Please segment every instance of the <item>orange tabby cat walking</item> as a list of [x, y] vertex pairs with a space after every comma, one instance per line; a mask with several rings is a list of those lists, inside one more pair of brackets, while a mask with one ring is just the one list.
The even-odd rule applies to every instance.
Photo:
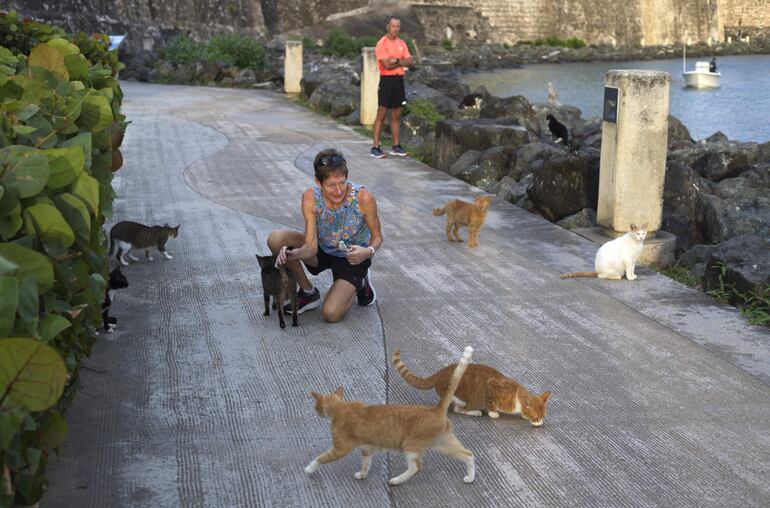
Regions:
[[398, 450], [405, 454], [408, 464], [408, 470], [388, 481], [393, 486], [407, 481], [422, 468], [421, 458], [425, 450], [432, 450], [462, 460], [466, 465], [465, 483], [472, 483], [475, 478], [475, 466], [474, 455], [461, 444], [452, 431], [452, 426], [447, 417], [447, 411], [455, 391], [471, 358], [473, 349], [469, 346], [465, 350], [460, 361], [450, 376], [446, 394], [436, 407], [397, 405], [366, 405], [360, 402], [342, 400], [343, 391], [342, 386], [329, 396], [311, 392], [316, 401], [315, 408], [319, 415], [331, 419], [332, 448], [312, 461], [305, 469], [306, 474], [314, 472], [318, 466], [344, 457], [355, 448], [362, 448], [362, 469], [354, 474], [355, 479], [363, 479], [367, 476], [371, 461], [371, 451], [379, 449]]
[[492, 199], [492, 196], [476, 196], [473, 204], [457, 199], [451, 200], [442, 208], [435, 208], [432, 215], [439, 216], [447, 213], [446, 233], [448, 240], [463, 242], [458, 233], [460, 226], [468, 226], [468, 243], [469, 247], [474, 247], [478, 246], [478, 232], [487, 215], [489, 205]]
[[[459, 385], [453, 392], [453, 412], [474, 416], [482, 416], [481, 409], [486, 408], [490, 418], [498, 418], [500, 412], [510, 414], [520, 414], [534, 426], [542, 426], [546, 413], [546, 404], [550, 395], [549, 390], [538, 396], [532, 394], [514, 380], [505, 376], [494, 368], [478, 364], [472, 364], [467, 367], [466, 372]], [[449, 392], [451, 374], [455, 368], [455, 364], [446, 367], [427, 378], [421, 378], [413, 374], [400, 359], [400, 350], [395, 350], [392, 356], [392, 363], [401, 377], [409, 384], [419, 389], [426, 390], [434, 388], [440, 396], [445, 397]]]

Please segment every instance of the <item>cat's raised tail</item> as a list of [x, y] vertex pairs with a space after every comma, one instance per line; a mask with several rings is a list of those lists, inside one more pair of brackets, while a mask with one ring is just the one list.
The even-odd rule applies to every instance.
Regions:
[[439, 208], [434, 208], [432, 212], [434, 216], [440, 216], [445, 214], [446, 212], [446, 205], [445, 207]]
[[560, 276], [561, 279], [575, 278], [582, 277], [594, 277], [592, 278], [598, 277], [598, 272], [574, 272], [570, 273], [567, 273]]
[[426, 378], [419, 377], [412, 373], [400, 358], [400, 350], [396, 349], [392, 355], [392, 364], [398, 373], [407, 383], [416, 388], [424, 390], [435, 388], [437, 381], [438, 373]]
[[461, 358], [454, 371], [447, 391], [437, 406], [442, 414], [446, 414], [449, 407], [452, 402], [454, 395], [464, 373], [470, 361], [473, 352], [473, 348], [470, 346], [466, 346]]

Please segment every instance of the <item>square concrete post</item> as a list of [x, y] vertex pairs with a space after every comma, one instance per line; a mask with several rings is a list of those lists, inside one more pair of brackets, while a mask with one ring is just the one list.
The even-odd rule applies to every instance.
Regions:
[[613, 232], [622, 233], [629, 231], [631, 222], [640, 225], [647, 222], [649, 232], [654, 234], [661, 226], [662, 214], [663, 189], [666, 167], [670, 74], [656, 71], [612, 70], [606, 74], [605, 86], [617, 88], [616, 122], [611, 122], [605, 116], [602, 126], [602, 136], [597, 223]]
[[375, 48], [371, 47], [366, 47], [362, 49], [362, 55], [363, 63], [361, 79], [360, 116], [360, 121], [362, 125], [367, 126], [373, 125], [377, 114], [378, 103], [379, 71], [375, 54]]
[[284, 74], [284, 93], [297, 94], [301, 92], [301, 88], [300, 83], [303, 76], [303, 46], [301, 41], [287, 41], [285, 45]]

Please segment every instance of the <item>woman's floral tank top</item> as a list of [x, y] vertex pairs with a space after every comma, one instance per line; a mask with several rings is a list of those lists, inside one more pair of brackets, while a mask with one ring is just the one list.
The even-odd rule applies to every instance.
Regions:
[[363, 187], [349, 180], [351, 189], [345, 201], [336, 209], [332, 210], [327, 207], [323, 198], [319, 187], [314, 187], [316, 202], [315, 211], [318, 240], [319, 247], [328, 254], [338, 257], [344, 257], [345, 253], [337, 248], [340, 240], [344, 241], [348, 246], [353, 244], [367, 247], [371, 238], [371, 233], [359, 208], [358, 194]]

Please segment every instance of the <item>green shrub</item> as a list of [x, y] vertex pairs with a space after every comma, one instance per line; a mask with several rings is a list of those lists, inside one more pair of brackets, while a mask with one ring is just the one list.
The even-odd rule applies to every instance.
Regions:
[[419, 99], [407, 103], [407, 104], [404, 108], [403, 115], [415, 115], [424, 118], [430, 122], [432, 128], [435, 128], [436, 123], [445, 118], [436, 108], [434, 104], [430, 101], [425, 99]]
[[168, 46], [159, 52], [162, 58], [176, 65], [180, 65], [192, 63], [202, 60], [204, 56], [204, 52], [206, 47], [205, 43], [198, 42], [184, 35], [174, 37], [169, 43]]
[[453, 44], [451, 40], [449, 39], [445, 39], [441, 42], [441, 46], [447, 51], [453, 51]]
[[553, 47], [558, 47], [581, 48], [586, 46], [585, 41], [576, 37], [572, 37], [565, 39], [563, 39], [557, 36], [550, 36], [544, 39], [542, 38], [535, 39], [534, 41], [520, 41], [519, 44], [524, 45], [531, 45], [538, 46], [547, 45]]
[[206, 46], [205, 51], [205, 59], [211, 61], [220, 61], [239, 68], [247, 68], [255, 70], [263, 70], [265, 62], [265, 53], [264, 48], [253, 38], [248, 36], [232, 33], [234, 34], [220, 34], [211, 39]]
[[307, 36], [306, 36], [302, 38], [302, 42], [303, 48], [306, 51], [313, 51], [317, 49], [317, 48], [316, 44], [314, 40]]
[[[406, 43], [410, 54], [414, 57], [415, 57], [417, 53], [415, 45], [413, 39], [408, 36], [402, 35], [398, 36]], [[375, 43], [376, 45], [376, 40]]]
[[565, 46], [571, 48], [575, 49], [585, 47], [587, 43], [583, 40], [576, 37], [571, 37], [565, 40]]
[[126, 123], [120, 112], [122, 93], [115, 76], [119, 66], [116, 53], [108, 50], [108, 38], [102, 34], [66, 36], [58, 29], [22, 20], [12, 13], [0, 16], [0, 33], [9, 30], [0, 47], [0, 471], [3, 487], [0, 491], [0, 507], [37, 504], [46, 488], [45, 471], [50, 450], [57, 450], [66, 438], [67, 427], [62, 415], [74, 395], [80, 361], [89, 354], [99, 327], [108, 266], [102, 225], [111, 214], [114, 192], [110, 181], [121, 157], [117, 149]]
[[340, 29], [336, 28], [329, 32], [324, 46], [321, 50], [322, 54], [344, 57], [354, 57], [360, 55], [363, 47], [374, 47], [378, 41], [377, 37], [372, 36], [352, 37]]

